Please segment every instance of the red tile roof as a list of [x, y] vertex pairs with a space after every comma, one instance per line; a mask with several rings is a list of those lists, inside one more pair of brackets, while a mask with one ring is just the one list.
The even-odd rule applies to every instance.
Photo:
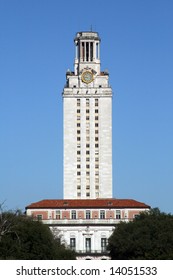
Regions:
[[36, 202], [26, 206], [26, 209], [32, 209], [49, 208], [47, 209], [56, 208], [61, 208], [65, 209], [74, 208], [150, 208], [150, 206], [132, 199], [118, 199], [113, 198], [109, 199], [47, 199]]

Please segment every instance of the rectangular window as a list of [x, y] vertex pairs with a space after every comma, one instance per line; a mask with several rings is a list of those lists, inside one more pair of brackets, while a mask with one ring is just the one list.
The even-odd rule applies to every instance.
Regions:
[[59, 219], [61, 218], [60, 211], [61, 210], [57, 210], [56, 213], [56, 219], [60, 220]]
[[98, 107], [98, 99], [95, 99], [95, 107]]
[[100, 125], [97, 123], [95, 123], [95, 127], [98, 127]]
[[120, 210], [116, 210], [116, 219], [121, 219], [121, 211]]
[[80, 127], [80, 123], [77, 123], [77, 127]]
[[77, 154], [80, 155], [80, 151], [77, 151]]
[[99, 199], [99, 192], [97, 192], [95, 194], [97, 199], [98, 197]]
[[81, 169], [81, 165], [77, 165], [78, 170], [80, 167]]
[[78, 170], [77, 175], [80, 176], [81, 174], [80, 170], [79, 172]]
[[77, 141], [80, 141], [82, 139], [79, 137], [77, 137]]
[[40, 214], [39, 214], [35, 217], [37, 217], [37, 220], [42, 220], [43, 218], [44, 217]]
[[80, 130], [77, 130], [77, 134], [80, 134]]
[[99, 183], [99, 178], [97, 176], [95, 179], [95, 183], [99, 184], [97, 183]]
[[80, 113], [80, 109], [77, 109], [77, 113]]
[[70, 248], [71, 250], [75, 250], [76, 248], [76, 239], [74, 238], [70, 238]]
[[101, 250], [102, 252], [106, 252], [107, 246], [107, 238], [101, 238]]
[[105, 210], [100, 210], [100, 219], [105, 219]]
[[72, 210], [71, 213], [71, 219], [76, 219], [76, 210]]
[[86, 252], [91, 252], [91, 238], [86, 238], [85, 242]]
[[86, 106], [89, 106], [89, 99], [86, 99]]
[[86, 210], [86, 219], [90, 219], [91, 218], [91, 214], [90, 210]]

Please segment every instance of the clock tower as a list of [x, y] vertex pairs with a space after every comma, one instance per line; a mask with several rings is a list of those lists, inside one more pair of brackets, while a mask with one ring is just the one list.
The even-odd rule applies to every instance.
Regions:
[[112, 90], [109, 84], [109, 76], [108, 71], [101, 71], [100, 66], [100, 38], [97, 32], [78, 32], [74, 40], [76, 50], [74, 64], [74, 71], [68, 70], [66, 74], [66, 84], [63, 91], [64, 137], [64, 199], [79, 199], [112, 198]]

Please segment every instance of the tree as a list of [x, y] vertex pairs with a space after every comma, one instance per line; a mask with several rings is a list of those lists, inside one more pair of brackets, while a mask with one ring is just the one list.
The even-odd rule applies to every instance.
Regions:
[[40, 221], [33, 221], [32, 218], [26, 216], [21, 214], [21, 212], [1, 212], [0, 221], [0, 237], [1, 235], [0, 244], [0, 259], [23, 259], [32, 260], [36, 259], [39, 260], [68, 259], [75, 259], [75, 253], [68, 249], [66, 249], [64, 245], [61, 245], [59, 241], [55, 239], [51, 231], [47, 225], [45, 225]]
[[142, 213], [132, 221], [127, 223], [123, 222], [117, 225], [113, 233], [109, 239], [108, 245], [108, 249], [110, 252], [111, 259], [124, 260], [142, 260], [146, 260], [173, 259], [173, 215], [160, 212], [159, 208], [154, 208], [147, 212]]

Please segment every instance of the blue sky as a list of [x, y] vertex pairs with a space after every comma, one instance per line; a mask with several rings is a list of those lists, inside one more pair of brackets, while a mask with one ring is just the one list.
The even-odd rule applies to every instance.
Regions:
[[62, 91], [65, 83], [65, 73], [68, 68], [73, 69], [74, 55], [75, 51], [73, 41], [76, 32], [92, 30], [99, 32], [101, 39], [101, 62], [102, 70], [108, 68], [110, 75], [110, 83], [114, 93], [113, 100], [113, 180], [114, 198], [131, 198], [148, 204], [152, 207], [159, 207], [161, 211], [173, 213], [173, 0], [131, 0], [83, 1], [75, 0], [71, 1], [45, 0], [0, 0], [0, 202], [4, 202], [8, 209], [24, 208], [32, 202], [47, 198], [63, 198], [63, 133]]

